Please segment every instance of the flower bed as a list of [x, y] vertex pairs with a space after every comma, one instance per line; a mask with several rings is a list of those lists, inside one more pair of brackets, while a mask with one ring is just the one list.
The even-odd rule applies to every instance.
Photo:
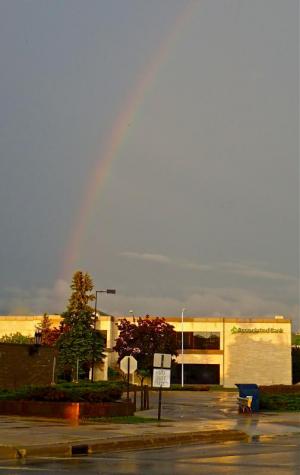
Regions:
[[14, 390], [0, 390], [0, 414], [59, 418], [76, 419], [91, 417], [107, 417], [133, 415], [134, 411], [134, 405], [130, 402], [120, 400], [123, 392], [124, 384], [105, 382], [96, 383], [82, 382], [78, 384], [72, 383], [65, 383], [52, 386], [30, 386], [21, 388]]
[[113, 402], [119, 400], [122, 395], [124, 387], [124, 383], [114, 383], [105, 381], [95, 383], [87, 382], [83, 382], [77, 383], [63, 383], [50, 386], [26, 386], [13, 390], [0, 389], [0, 400], [21, 400], [34, 401], [77, 402]]
[[0, 415], [10, 415], [31, 416], [53, 418], [60, 418], [74, 420], [91, 417], [108, 417], [134, 415], [134, 404], [130, 401], [111, 402], [101, 403], [75, 402], [50, 402], [48, 401], [0, 400]]

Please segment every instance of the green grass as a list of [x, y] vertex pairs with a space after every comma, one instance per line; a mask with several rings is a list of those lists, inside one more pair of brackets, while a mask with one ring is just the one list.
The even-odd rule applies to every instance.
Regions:
[[172, 384], [170, 388], [166, 388], [166, 390], [173, 391], [207, 391], [209, 390], [209, 386], [207, 385], [197, 385], [185, 384], [182, 388], [181, 384]]
[[224, 388], [223, 386], [219, 385], [212, 385], [209, 387], [209, 391], [214, 391], [231, 392], [238, 392], [238, 389], [236, 388]]

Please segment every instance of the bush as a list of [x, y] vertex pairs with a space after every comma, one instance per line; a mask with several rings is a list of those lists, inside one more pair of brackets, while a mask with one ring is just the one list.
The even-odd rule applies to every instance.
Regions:
[[267, 410], [294, 411], [300, 411], [300, 385], [288, 386], [290, 385], [275, 385], [271, 386], [259, 386], [260, 402], [260, 408]]
[[170, 388], [170, 390], [179, 391], [183, 390], [184, 391], [209, 391], [209, 386], [207, 385], [186, 385], [186, 383], [183, 387], [179, 384], [172, 384]]
[[93, 383], [86, 382], [78, 384], [70, 383], [65, 383], [52, 386], [29, 386], [14, 390], [0, 390], [0, 400], [23, 400], [46, 401], [77, 402], [112, 402], [121, 398], [123, 391], [123, 384], [107, 382]]
[[124, 376], [120, 369], [118, 367], [117, 369], [110, 367], [108, 367], [108, 380], [113, 381], [122, 381], [124, 380]]
[[295, 394], [299, 393], [300, 395], [300, 385], [272, 385], [268, 386], [259, 386], [259, 390], [260, 394]]

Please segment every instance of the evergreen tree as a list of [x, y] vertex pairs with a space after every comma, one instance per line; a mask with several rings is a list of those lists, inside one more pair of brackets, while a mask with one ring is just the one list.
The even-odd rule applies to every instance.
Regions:
[[89, 274], [78, 271], [73, 276], [71, 287], [72, 291], [66, 311], [62, 315], [61, 330], [61, 334], [57, 341], [57, 346], [59, 350], [59, 365], [61, 369], [67, 370], [71, 370], [74, 380], [76, 372], [77, 360], [79, 364], [79, 374], [87, 374], [93, 363], [102, 362], [104, 357], [103, 350], [104, 346], [104, 342], [103, 338], [99, 332], [95, 331], [95, 316], [93, 308], [88, 304], [96, 298], [92, 293], [93, 287], [93, 283]]

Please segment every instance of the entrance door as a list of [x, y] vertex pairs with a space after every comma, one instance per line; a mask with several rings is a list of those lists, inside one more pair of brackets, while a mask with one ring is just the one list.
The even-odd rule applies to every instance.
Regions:
[[[184, 384], [220, 384], [220, 365], [214, 364], [184, 364]], [[172, 371], [172, 384], [181, 384], [181, 365], [177, 363], [174, 367]]]

